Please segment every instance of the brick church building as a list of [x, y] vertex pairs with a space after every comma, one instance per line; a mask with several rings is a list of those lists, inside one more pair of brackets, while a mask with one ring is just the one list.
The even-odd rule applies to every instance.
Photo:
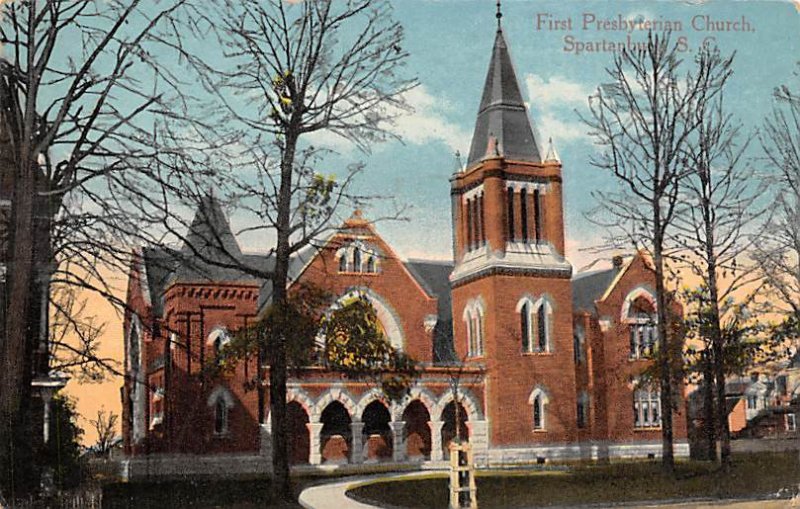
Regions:
[[[388, 462], [434, 464], [443, 460], [457, 429], [472, 442], [478, 465], [661, 455], [661, 403], [658, 390], [648, 388], [639, 378], [656, 339], [654, 277], [644, 256], [616, 257], [610, 269], [576, 274], [565, 256], [564, 221], [562, 197], [563, 167], [551, 142], [545, 150], [535, 137], [502, 29], [498, 27], [466, 165], [451, 177], [454, 262], [400, 259], [367, 219], [357, 211], [318, 249], [304, 249], [292, 259], [290, 291], [301, 283], [311, 283], [339, 297], [333, 306], [359, 295], [371, 302], [389, 341], [421, 364], [421, 374], [403, 402], [389, 402], [373, 385], [313, 366], [291, 374], [288, 385], [290, 447], [292, 464], [315, 466]], [[213, 360], [233, 332], [254, 322], [269, 303], [270, 285], [236, 270], [213, 265], [215, 258], [232, 254], [243, 262], [269, 269], [271, 258], [242, 252], [218, 203], [209, 196], [198, 209], [179, 258], [165, 248], [141, 249], [130, 273], [125, 324], [126, 383], [123, 388], [123, 427], [129, 476], [206, 472], [231, 473], [262, 471], [270, 464], [269, 402], [252, 387], [258, 359], [244, 359], [231, 374], [210, 377], [203, 367]], [[677, 455], [688, 455], [683, 400], [674, 418]]]

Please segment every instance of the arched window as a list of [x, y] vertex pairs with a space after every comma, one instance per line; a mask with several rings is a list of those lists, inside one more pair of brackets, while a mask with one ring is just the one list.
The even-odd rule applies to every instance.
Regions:
[[215, 434], [220, 435], [228, 433], [228, 408], [224, 400], [220, 398], [215, 405], [215, 411], [214, 430]]
[[535, 351], [540, 352], [548, 352], [552, 350], [551, 333], [552, 326], [551, 322], [552, 316], [552, 308], [547, 297], [542, 297], [534, 306], [535, 310], [534, 315], [536, 336], [534, 346]]
[[472, 356], [472, 352], [474, 351], [474, 346], [475, 336], [474, 323], [472, 319], [472, 313], [469, 311], [467, 311], [466, 316], [467, 336], [468, 356]]
[[549, 403], [549, 399], [544, 389], [540, 387], [536, 387], [532, 392], [529, 398], [529, 402], [532, 406], [532, 422], [534, 431], [542, 431], [546, 430], [547, 420], [547, 407]]
[[637, 288], [628, 295], [623, 304], [621, 320], [629, 325], [630, 359], [648, 358], [654, 353], [658, 336], [655, 300], [650, 292], [642, 288]]
[[648, 387], [639, 387], [634, 391], [633, 398], [634, 427], [639, 428], [652, 428], [661, 426], [661, 408], [660, 393], [657, 389], [653, 389]]
[[353, 250], [353, 271], [356, 272], [361, 272], [361, 267], [362, 257], [360, 249], [357, 248]]
[[534, 240], [538, 242], [542, 241], [542, 218], [541, 197], [540, 192], [537, 188], [533, 193], [533, 203], [534, 225]]
[[577, 428], [583, 428], [587, 427], [588, 420], [589, 416], [589, 397], [587, 393], [583, 391], [578, 398], [577, 403]]
[[475, 309], [473, 316], [474, 343], [472, 352], [473, 356], [479, 356], [483, 355], [483, 322], [482, 309]]
[[226, 328], [221, 326], [219, 326], [214, 328], [208, 337], [208, 344], [212, 345], [215, 356], [219, 356], [221, 353], [225, 345], [229, 343], [231, 339]]
[[485, 312], [482, 304], [480, 298], [469, 301], [465, 308], [463, 316], [467, 333], [467, 355], [470, 357], [480, 356], [484, 354], [484, 324]]
[[548, 352], [552, 351], [551, 334], [552, 307], [547, 296], [542, 297], [534, 303], [529, 296], [525, 296], [517, 305], [517, 309], [520, 314], [520, 333], [523, 352]]
[[573, 341], [574, 357], [574, 361], [576, 365], [580, 365], [584, 360], [584, 329], [580, 326], [576, 326], [574, 330]]
[[213, 411], [213, 431], [215, 435], [225, 435], [229, 433], [230, 429], [229, 423], [230, 411], [234, 405], [234, 399], [230, 392], [225, 387], [217, 386], [208, 398], [208, 407]]
[[522, 241], [527, 243], [528, 239], [528, 216], [527, 191], [524, 187], [520, 193], [520, 207], [521, 227], [521, 231]]
[[339, 272], [347, 272], [347, 259], [346, 254], [342, 253], [339, 258]]
[[514, 215], [514, 188], [510, 186], [507, 190], [507, 211], [508, 241], [513, 242], [516, 238], [515, 232]]
[[376, 271], [376, 266], [375, 257], [374, 255], [370, 255], [367, 260], [366, 272], [369, 273], [375, 273]]
[[486, 244], [485, 228], [484, 207], [483, 194], [482, 191], [478, 196], [478, 207], [479, 215], [478, 213], [479, 225], [479, 240], [478, 245], [482, 246]]
[[547, 351], [548, 341], [548, 316], [544, 305], [539, 305], [537, 312], [537, 351]]
[[523, 306], [520, 312], [520, 325], [523, 351], [528, 352], [532, 351], [531, 332], [530, 327], [531, 305], [527, 301]]

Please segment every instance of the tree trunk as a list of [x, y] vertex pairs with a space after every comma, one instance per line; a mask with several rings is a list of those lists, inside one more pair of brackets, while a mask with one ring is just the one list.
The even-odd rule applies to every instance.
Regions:
[[[273, 330], [273, 336], [269, 344], [270, 402], [272, 432], [273, 476], [272, 492], [273, 500], [293, 501], [294, 496], [289, 475], [287, 428], [286, 416], [287, 374], [286, 343], [287, 339], [281, 330]], [[278, 196], [276, 262], [272, 280], [273, 285], [272, 304], [274, 311], [280, 314], [276, 317], [279, 323], [283, 323], [282, 315], [286, 312], [288, 273], [290, 246], [291, 212], [293, 164], [298, 136], [289, 129], [286, 135], [282, 154], [280, 187]]]
[[707, 455], [705, 459], [712, 461], [717, 461], [716, 440], [716, 415], [714, 406], [715, 392], [714, 373], [711, 350], [707, 350], [703, 352], [702, 362], [703, 364], [703, 428], [702, 426], [703, 437], [706, 441]]
[[666, 291], [664, 283], [664, 264], [662, 251], [663, 239], [660, 212], [656, 203], [654, 214], [654, 261], [656, 276], [656, 291], [658, 322], [659, 350], [658, 356], [660, 379], [661, 401], [662, 437], [662, 465], [665, 471], [672, 473], [674, 469], [672, 402], [673, 398], [671, 365], [670, 361], [671, 347], [668, 336], [668, 327], [669, 313], [667, 308], [669, 304], [666, 297]]
[[[0, 452], [0, 467], [3, 471], [2, 486], [9, 486], [12, 480], [14, 459], [13, 454], [14, 430], [17, 428], [25, 380], [26, 352], [30, 350], [33, 339], [29, 332], [31, 290], [34, 276], [33, 263], [33, 214], [34, 180], [29, 159], [25, 157], [17, 165], [13, 186], [11, 224], [9, 239], [8, 276], [5, 337], [0, 354]], [[23, 147], [23, 155], [28, 151]]]
[[716, 389], [716, 421], [720, 442], [720, 459], [723, 469], [727, 470], [730, 464], [731, 447], [730, 442], [730, 429], [727, 416], [724, 346], [724, 340], [721, 328], [721, 319], [718, 298], [718, 290], [716, 282], [716, 258], [712, 255], [709, 259], [708, 267], [709, 287], [711, 311], [711, 326], [714, 374]]

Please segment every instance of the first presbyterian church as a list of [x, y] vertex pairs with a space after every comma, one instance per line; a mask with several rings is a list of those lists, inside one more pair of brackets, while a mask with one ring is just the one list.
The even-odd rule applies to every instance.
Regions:
[[[307, 282], [345, 299], [362, 294], [373, 304], [388, 340], [422, 365], [421, 373], [403, 402], [389, 402], [373, 385], [313, 366], [290, 375], [288, 386], [290, 461], [299, 468], [379, 463], [437, 465], [447, 456], [447, 446], [459, 430], [471, 443], [478, 466], [560, 460], [661, 455], [661, 404], [659, 393], [639, 380], [656, 339], [653, 273], [644, 256], [616, 257], [610, 269], [575, 275], [565, 256], [562, 182], [569, 177], [551, 143], [545, 151], [535, 137], [502, 29], [498, 26], [466, 165], [450, 177], [452, 208], [454, 262], [401, 259], [359, 212], [343, 223], [321, 248], [301, 251], [291, 260], [289, 292]], [[126, 382], [122, 390], [124, 436], [128, 477], [193, 473], [243, 474], [265, 471], [272, 464], [268, 391], [252, 390], [258, 359], [244, 359], [233, 373], [209, 377], [203, 366], [212, 361], [233, 332], [254, 323], [269, 303], [270, 283], [211, 263], [222, 249], [267, 270], [273, 262], [268, 256], [242, 253], [219, 204], [210, 197], [198, 208], [182, 253], [202, 253], [203, 261], [174, 256], [166, 247], [141, 249], [130, 272], [125, 323]], [[683, 400], [674, 418], [677, 455], [688, 454]], [[458, 392], [453, 391], [454, 364], [458, 364]]]

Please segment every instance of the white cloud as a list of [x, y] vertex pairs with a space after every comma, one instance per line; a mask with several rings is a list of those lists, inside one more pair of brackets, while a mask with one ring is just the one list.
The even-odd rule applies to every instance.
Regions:
[[527, 74], [525, 77], [525, 82], [530, 100], [534, 105], [546, 110], [551, 107], [566, 106], [570, 106], [574, 107], [587, 104], [587, 99], [593, 92], [593, 90], [580, 83], [569, 80], [561, 76], [553, 76], [548, 79], [535, 74]]
[[[587, 128], [576, 118], [572, 111], [567, 115], [558, 115], [551, 113], [546, 113], [537, 117], [537, 128], [543, 135], [543, 141], [552, 138], [559, 142], [563, 142], [570, 141], [586, 137]], [[564, 118], [575, 119], [574, 121], [565, 121]]]
[[570, 80], [562, 76], [553, 76], [547, 79], [535, 74], [526, 74], [525, 83], [534, 113], [534, 117], [539, 131], [543, 134], [542, 143], [551, 137], [556, 141], [556, 145], [585, 137], [586, 129], [577, 117], [574, 110], [582, 107], [587, 104], [587, 99], [593, 92], [590, 88], [581, 83]]
[[446, 119], [446, 113], [452, 109], [452, 105], [445, 99], [434, 97], [422, 85], [408, 92], [406, 98], [409, 104], [413, 109], [413, 113], [404, 115], [397, 119], [395, 131], [400, 136], [408, 143], [421, 145], [434, 141], [442, 142], [449, 147], [452, 152], [459, 150], [463, 153], [470, 143], [470, 133], [464, 130], [461, 126]]
[[[463, 154], [468, 148], [471, 136], [463, 127], [447, 119], [447, 114], [453, 110], [453, 105], [447, 99], [431, 95], [424, 86], [419, 86], [406, 93], [405, 98], [411, 108], [411, 112], [403, 112], [394, 120], [394, 125], [390, 127], [390, 131], [400, 136], [405, 143], [417, 145], [422, 145], [433, 142], [439, 142], [445, 144], [453, 152], [460, 150]], [[315, 145], [326, 147], [341, 153], [350, 151], [355, 148], [353, 144], [339, 135], [329, 131], [317, 131], [306, 138]]]

